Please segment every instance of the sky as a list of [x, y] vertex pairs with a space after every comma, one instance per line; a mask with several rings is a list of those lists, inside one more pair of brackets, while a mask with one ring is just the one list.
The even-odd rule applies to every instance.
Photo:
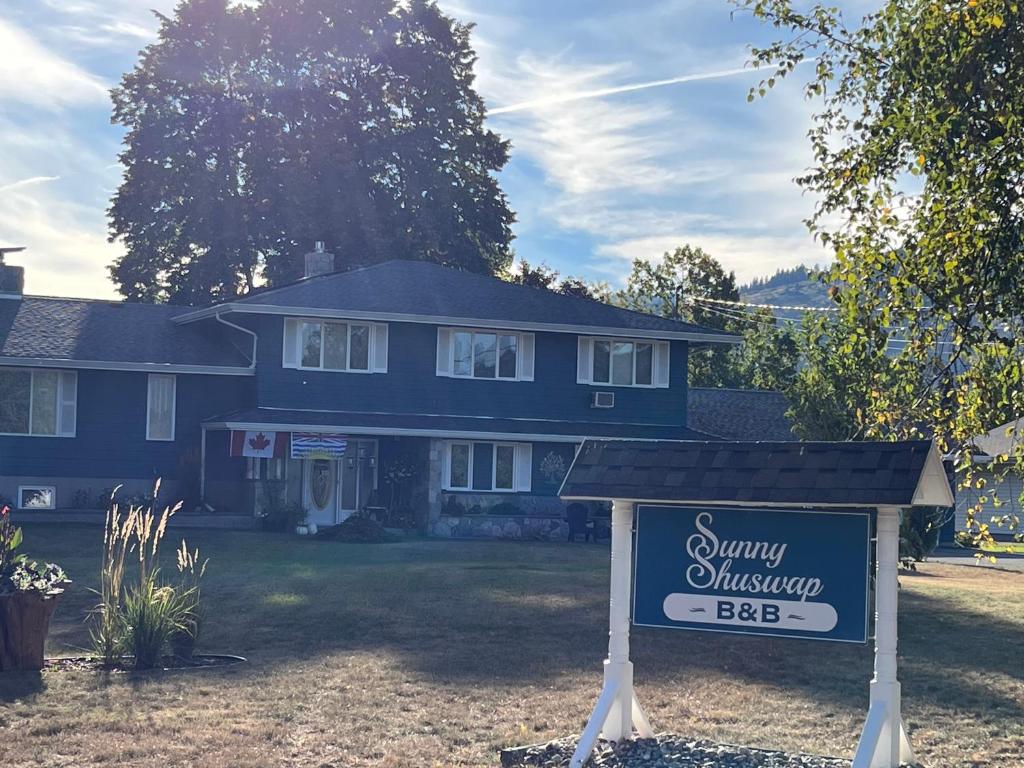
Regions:
[[[827, 262], [827, 254], [810, 239], [803, 222], [814, 206], [793, 181], [812, 161], [806, 136], [814, 106], [804, 100], [799, 78], [783, 81], [767, 99], [747, 103], [747, 92], [762, 76], [744, 68], [749, 44], [767, 42], [772, 32], [720, 0], [441, 0], [440, 5], [458, 20], [477, 24], [471, 41], [479, 54], [477, 86], [490, 109], [489, 126], [512, 142], [511, 160], [499, 177], [517, 217], [514, 250], [532, 264], [544, 262], [562, 273], [622, 285], [634, 258], [656, 259], [665, 251], [686, 243], [704, 248], [743, 282], [783, 267]], [[114, 298], [106, 268], [121, 250], [107, 240], [106, 208], [122, 174], [117, 158], [123, 132], [110, 124], [109, 89], [135, 64], [139, 49], [155, 39], [158, 24], [150, 9], [170, 13], [175, 0], [2, 0], [0, 32], [0, 245], [25, 245], [29, 249], [6, 260], [26, 267], [26, 290], [32, 294]]]

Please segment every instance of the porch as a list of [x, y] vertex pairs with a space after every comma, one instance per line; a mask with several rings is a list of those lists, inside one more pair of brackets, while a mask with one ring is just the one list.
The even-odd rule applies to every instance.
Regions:
[[[455, 439], [437, 436], [367, 434], [363, 432], [286, 432], [274, 424], [261, 429], [203, 428], [202, 493], [207, 505], [218, 513], [248, 514], [274, 526], [272, 521], [301, 519], [320, 527], [338, 524], [357, 512], [369, 514], [388, 526], [444, 538], [501, 538], [543, 540], [567, 540], [569, 531], [565, 505], [556, 494], [575, 452], [576, 441], [549, 442]], [[594, 517], [601, 518], [603, 510], [594, 510]]]

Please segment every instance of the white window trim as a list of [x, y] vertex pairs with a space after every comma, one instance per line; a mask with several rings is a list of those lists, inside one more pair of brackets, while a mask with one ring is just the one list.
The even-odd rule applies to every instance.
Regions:
[[[472, 441], [448, 441], [445, 446], [445, 475], [443, 485], [446, 490], [463, 491], [472, 491], [473, 475], [473, 466], [474, 444]], [[468, 455], [467, 462], [467, 486], [457, 486], [452, 484], [452, 459], [453, 449], [455, 445], [466, 446]]]
[[[17, 504], [19, 510], [35, 511], [36, 510], [52, 510], [57, 508], [57, 500], [56, 487], [51, 485], [43, 485], [32, 484], [28, 485], [22, 485], [18, 486], [18, 491]], [[32, 491], [41, 490], [50, 492], [53, 503], [47, 507], [26, 507], [22, 506], [23, 500], [23, 493], [27, 490]]]
[[[315, 371], [329, 373], [345, 373], [364, 374], [387, 373], [387, 354], [388, 335], [387, 325], [360, 320], [353, 320], [341, 318], [290, 317], [283, 322], [282, 367], [306, 371]], [[346, 325], [346, 368], [324, 368], [325, 347], [323, 327], [328, 324]], [[320, 360], [318, 366], [307, 366], [302, 364], [302, 327], [304, 323], [317, 324], [321, 328]], [[367, 368], [351, 368], [352, 345], [351, 340], [353, 326], [367, 327], [367, 343], [368, 347]], [[375, 367], [376, 359], [377, 335], [382, 334], [385, 358], [383, 367]], [[294, 363], [288, 360], [285, 355], [288, 345], [286, 338], [290, 327], [294, 336], [295, 354], [296, 358]]]
[[[477, 440], [473, 441], [459, 440], [452, 440], [445, 443], [444, 453], [442, 487], [446, 491], [484, 494], [489, 493], [503, 494], [518, 493], [528, 493], [532, 490], [518, 487], [520, 452], [517, 446], [530, 444], [504, 441], [497, 441]], [[475, 445], [491, 445], [491, 488], [486, 489], [473, 488]], [[467, 486], [455, 486], [451, 484], [452, 448], [457, 445], [468, 446]], [[512, 452], [512, 488], [496, 488], [497, 452], [499, 446], [511, 448]]]
[[[533, 381], [535, 377], [535, 334], [508, 329], [461, 327], [438, 327], [438, 366], [435, 375], [443, 377], [484, 381], [519, 382]], [[466, 374], [455, 373], [455, 336], [458, 332], [471, 334], [470, 343], [471, 354], [475, 354], [475, 334], [496, 335], [495, 377], [475, 375], [475, 359], [470, 360], [470, 372]], [[500, 340], [503, 336], [516, 338], [516, 359], [515, 374], [511, 376], [500, 376]], [[442, 340], [447, 337], [447, 348], [443, 356], [441, 351]], [[528, 371], [525, 357], [527, 352], [531, 358]], [[446, 360], [446, 370], [441, 370], [442, 360]]]
[[[589, 368], [587, 380], [577, 379], [577, 383], [582, 383], [597, 387], [611, 387], [641, 389], [661, 389], [668, 388], [668, 383], [663, 385], [658, 383], [658, 344], [666, 344], [666, 366], [670, 368], [671, 347], [667, 342], [648, 339], [640, 339], [609, 337], [583, 337], [584, 342], [589, 346]], [[608, 342], [610, 346], [619, 343], [628, 343], [633, 345], [633, 370], [632, 375], [633, 383], [628, 384], [612, 383], [611, 355], [609, 359], [609, 382], [597, 381], [594, 376], [596, 357], [594, 348], [597, 341]], [[636, 383], [636, 368], [637, 360], [636, 347], [641, 344], [651, 346], [651, 383], [647, 384]], [[667, 382], [671, 376], [666, 376]]]
[[[482, 380], [487, 381], [522, 381], [521, 372], [522, 367], [521, 358], [521, 352], [523, 347], [522, 334], [518, 332], [482, 329], [450, 328], [451, 337], [449, 353], [449, 376], [453, 378]], [[478, 334], [492, 335], [496, 337], [495, 360], [495, 376], [476, 376], [475, 371], [475, 336]], [[514, 376], [500, 376], [500, 340], [502, 336], [510, 336], [516, 338], [516, 370]], [[470, 348], [471, 352], [470, 369], [469, 374], [459, 374], [455, 372], [455, 336], [459, 333], [470, 333]]]
[[[29, 421], [29, 431], [25, 433], [19, 432], [0, 432], [0, 436], [43, 438], [74, 438], [77, 434], [77, 408], [78, 392], [77, 371], [63, 369], [41, 368], [11, 367], [3, 366], [3, 370], [12, 371], [22, 371], [30, 374], [28, 413]], [[56, 398], [56, 430], [54, 434], [38, 433], [33, 432], [34, 379], [37, 372], [45, 372], [55, 370], [58, 376]], [[75, 429], [68, 430], [63, 418], [63, 406], [65, 399], [64, 386], [66, 374], [75, 378]], [[38, 486], [25, 486], [33, 488]]]
[[[176, 413], [177, 391], [177, 376], [174, 374], [149, 374], [147, 378], [147, 398], [146, 421], [146, 440], [160, 442], [174, 442], [176, 435]], [[170, 433], [170, 437], [153, 437], [150, 430], [151, 424], [152, 395], [151, 382], [160, 379], [170, 379], [172, 383], [171, 414]]]
[[[517, 452], [515, 443], [501, 442], [496, 442], [492, 444], [492, 457], [491, 490], [495, 492], [516, 492], [517, 466]], [[499, 447], [506, 447], [511, 449], [512, 453], [512, 485], [508, 488], [497, 488], [497, 459]]]

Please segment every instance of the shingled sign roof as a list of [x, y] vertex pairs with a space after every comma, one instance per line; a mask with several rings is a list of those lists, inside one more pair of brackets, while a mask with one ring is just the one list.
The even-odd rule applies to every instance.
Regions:
[[931, 441], [886, 442], [774, 442], [586, 440], [575, 459], [559, 492], [562, 499], [583, 500], [615, 499], [653, 502], [838, 506], [921, 505], [948, 506], [954, 503], [940, 458]]

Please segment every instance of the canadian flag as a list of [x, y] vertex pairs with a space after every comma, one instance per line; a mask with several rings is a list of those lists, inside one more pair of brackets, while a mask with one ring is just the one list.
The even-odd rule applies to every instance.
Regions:
[[287, 433], [257, 430], [259, 431], [232, 431], [231, 440], [230, 455], [258, 458], [283, 458], [287, 452]]

